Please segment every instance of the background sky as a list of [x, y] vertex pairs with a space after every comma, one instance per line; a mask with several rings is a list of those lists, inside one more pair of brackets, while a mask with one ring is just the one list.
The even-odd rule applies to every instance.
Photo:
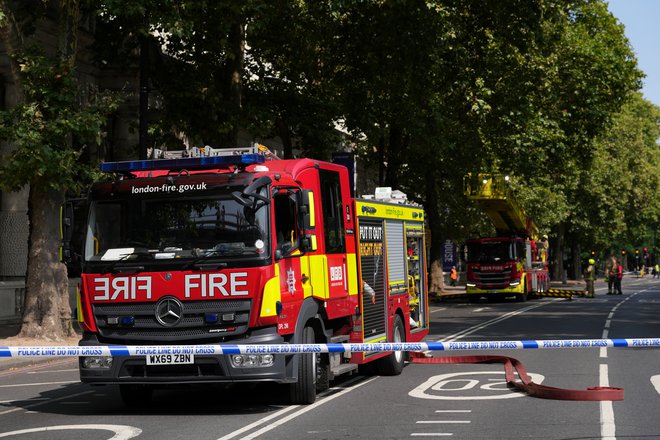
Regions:
[[644, 98], [660, 107], [660, 0], [609, 0], [609, 9], [612, 13], [625, 27], [625, 33], [636, 55], [639, 68], [647, 75], [643, 80], [643, 87], [642, 91]]

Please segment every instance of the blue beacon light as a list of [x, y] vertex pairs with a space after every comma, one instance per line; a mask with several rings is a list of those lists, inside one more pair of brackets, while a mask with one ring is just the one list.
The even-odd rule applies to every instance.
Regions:
[[160, 159], [112, 162], [108, 162], [100, 164], [100, 170], [103, 172], [126, 172], [171, 169], [189, 169], [212, 168], [221, 168], [231, 166], [245, 166], [253, 164], [265, 163], [265, 157], [260, 154], [242, 154], [238, 155], [214, 156], [171, 159]]

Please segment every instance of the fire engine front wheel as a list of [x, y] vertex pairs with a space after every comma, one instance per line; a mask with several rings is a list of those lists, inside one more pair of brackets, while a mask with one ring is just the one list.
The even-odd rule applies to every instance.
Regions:
[[[380, 375], [390, 376], [399, 375], [403, 369], [405, 361], [405, 353], [402, 351], [395, 351], [387, 356], [377, 361], [377, 370]], [[393, 322], [391, 342], [394, 343], [400, 343], [405, 342], [405, 329], [402, 321], [399, 315], [396, 315]]]
[[[298, 367], [298, 381], [289, 385], [289, 399], [292, 404], [310, 404], [315, 402], [316, 396], [316, 387], [317, 357], [320, 356], [316, 353], [299, 354]], [[315, 343], [315, 335], [312, 327], [306, 326], [303, 330], [301, 343], [306, 344], [311, 344]]]
[[516, 300], [520, 302], [524, 302], [527, 301], [528, 297], [528, 293], [526, 284], [526, 280], [525, 283], [524, 288], [524, 292], [520, 294], [516, 294]]

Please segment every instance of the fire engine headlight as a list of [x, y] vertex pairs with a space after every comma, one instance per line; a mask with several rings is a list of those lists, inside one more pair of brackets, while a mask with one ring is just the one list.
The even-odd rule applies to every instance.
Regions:
[[231, 355], [231, 363], [234, 368], [239, 368], [271, 367], [274, 363], [274, 356], [271, 354], [250, 354], [248, 355], [242, 354]]
[[82, 364], [83, 368], [92, 369], [107, 369], [111, 368], [113, 360], [112, 356], [90, 356], [82, 358]]
[[515, 286], [520, 285], [520, 280], [515, 280], [511, 282], [510, 281], [510, 286]]
[[471, 287], [476, 287], [476, 284], [474, 283], [466, 283], [466, 286]]

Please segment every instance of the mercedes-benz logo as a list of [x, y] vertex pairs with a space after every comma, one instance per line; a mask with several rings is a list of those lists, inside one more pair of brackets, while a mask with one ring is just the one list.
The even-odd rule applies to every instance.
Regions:
[[183, 316], [183, 304], [176, 297], [164, 297], [156, 303], [155, 314], [156, 320], [163, 326], [169, 327], [177, 325], [181, 320]]

